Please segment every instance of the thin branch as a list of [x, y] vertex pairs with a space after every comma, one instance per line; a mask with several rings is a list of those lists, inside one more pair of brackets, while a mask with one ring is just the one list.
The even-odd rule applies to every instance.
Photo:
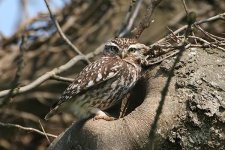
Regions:
[[0, 108], [5, 105], [9, 103], [10, 102], [10, 98], [14, 96], [15, 91], [18, 85], [18, 84], [21, 74], [23, 66], [23, 62], [24, 62], [23, 58], [24, 54], [24, 46], [25, 36], [23, 35], [22, 34], [21, 41], [19, 49], [20, 51], [18, 56], [17, 69], [14, 79], [11, 84], [11, 88], [8, 93], [8, 94], [0, 103]]
[[[225, 17], [225, 13], [221, 13], [223, 14], [219, 14], [215, 16], [205, 19], [195, 22], [194, 25], [199, 25], [205, 23], [207, 23], [213, 21], [219, 20], [224, 17]], [[172, 33], [176, 35], [177, 34], [185, 30], [188, 26], [189, 25], [184, 25], [186, 26], [183, 26]], [[165, 37], [154, 43], [157, 44], [158, 44], [164, 41], [170, 37], [172, 35], [170, 34]]]
[[16, 124], [6, 123], [0, 122], [0, 126], [5, 127], [12, 128], [16, 128], [21, 129], [27, 131], [29, 131], [37, 133], [41, 135], [45, 135], [44, 136], [46, 135], [50, 137], [56, 138], [57, 136], [52, 134], [46, 133], [44, 133], [41, 131], [40, 130], [29, 127], [24, 127], [20, 125]]
[[177, 40], [173, 40], [177, 43], [181, 42], [180, 41], [179, 37], [178, 39], [177, 37], [174, 33], [172, 29], [170, 29], [167, 25], [167, 29], [171, 32], [172, 36]]
[[47, 8], [49, 12], [51, 18], [53, 22], [56, 27], [58, 32], [63, 40], [68, 44], [71, 49], [80, 55], [84, 57], [84, 59], [87, 63], [91, 63], [90, 62], [86, 56], [85, 58], [85, 55], [74, 45], [72, 43], [65, 35], [62, 30], [58, 22], [54, 17], [47, 1], [48, 0], [44, 0]]
[[153, 44], [154, 46], [155, 44], [158, 45], [160, 43], [164, 42], [164, 41], [170, 37], [179, 33], [183, 31], [187, 28], [187, 25], [184, 26], [178, 29], [172, 33], [161, 39]]
[[149, 61], [145, 61], [148, 62], [144, 65], [149, 66], [154, 65], [159, 63], [166, 59], [167, 59], [174, 56], [179, 53], [179, 50], [175, 50], [174, 52], [170, 54], [165, 56], [164, 58], [163, 55], [161, 59], [160, 60], [158, 56], [156, 60], [152, 59]]
[[[67, 70], [79, 61], [82, 60], [83, 60], [84, 57], [80, 55], [79, 55], [75, 57], [70, 60], [70, 61], [63, 65], [58, 68], [56, 68], [51, 71], [46, 73], [40, 77], [36, 79], [36, 80], [25, 86], [18, 88], [17, 91], [13, 91], [14, 96], [16, 94], [23, 93], [32, 89], [38, 86], [44, 82], [49, 79], [53, 76], [57, 74], [59, 74], [64, 71]], [[0, 92], [0, 97], [2, 97], [6, 95], [11, 91], [9, 90], [5, 90]]]
[[195, 25], [196, 28], [206, 35], [206, 36], [215, 41], [220, 40], [225, 40], [225, 38], [217, 36], [208, 32], [203, 29], [202, 29], [200, 25]]
[[207, 19], [204, 19], [196, 22], [195, 25], [199, 25], [205, 23], [206, 23], [217, 20], [223, 20], [225, 17], [225, 13], [220, 13], [222, 14], [219, 14], [215, 16], [211, 17]]
[[188, 9], [187, 8], [186, 1], [184, 0], [182, 0], [182, 3], [184, 7], [186, 14], [188, 14]]
[[40, 118], [35, 115], [27, 112], [20, 111], [13, 109], [1, 109], [0, 112], [0, 114], [3, 114], [8, 116], [12, 116], [12, 115], [17, 118], [22, 118], [22, 119], [31, 121], [37, 123], [39, 119]]
[[54, 79], [54, 80], [66, 82], [71, 83], [75, 80], [74, 79], [63, 77], [57, 75], [53, 75], [53, 77], [52, 75], [50, 79]]
[[49, 144], [51, 143], [48, 137], [46, 132], [45, 131], [43, 126], [40, 120], [39, 119], [39, 123], [43, 132], [44, 133], [47, 140], [48, 140]]
[[123, 31], [124, 33], [125, 28], [126, 28], [129, 21], [132, 15], [132, 12], [134, 12], [133, 9], [134, 11], [133, 5], [134, 7], [134, 2], [138, 2], [135, 0], [130, 0], [130, 4], [127, 14], [126, 12], [126, 16], [122, 24], [122, 26], [119, 31], [118, 34], [119, 35], [115, 37], [122, 37], [124, 36], [120, 34], [122, 34]]
[[196, 39], [211, 46], [216, 48], [225, 52], [225, 48], [223, 48], [215, 44], [209, 42], [199, 37], [194, 36], [190, 36], [190, 38]]
[[132, 33], [135, 37], [136, 38], [138, 39], [144, 30], [149, 27], [151, 22], [151, 18], [155, 9], [162, 0], [150, 0], [149, 5], [147, 9], [144, 17], [140, 22], [138, 26], [132, 30]]
[[130, 32], [133, 26], [135, 20], [140, 10], [142, 2], [144, 1], [142, 0], [140, 0], [136, 1], [134, 9], [132, 6], [133, 6], [133, 0], [130, 1], [132, 1], [128, 12], [124, 23], [123, 27], [122, 27], [118, 37], [123, 37]]
[[[73, 66], [79, 61], [84, 59], [84, 57], [80, 55], [78, 55], [73, 58], [65, 64], [48, 72], [47, 72], [43, 75], [38, 78], [29, 84], [25, 86], [21, 87], [20, 87], [15, 91], [14, 89], [13, 93], [14, 95], [26, 92], [31, 90], [40, 85], [44, 82], [50, 79], [56, 75], [57, 75], [69, 69]], [[101, 52], [104, 45], [102, 44], [93, 52], [87, 54], [86, 57], [90, 59]], [[11, 91], [9, 90], [2, 90], [4, 91], [0, 91], [0, 98], [5, 96]]]

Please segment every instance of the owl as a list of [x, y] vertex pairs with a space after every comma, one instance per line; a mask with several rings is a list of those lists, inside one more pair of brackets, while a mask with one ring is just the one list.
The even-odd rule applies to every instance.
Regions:
[[98, 119], [113, 120], [114, 118], [110, 117], [103, 111], [111, 107], [122, 100], [128, 93], [132, 88], [141, 76], [142, 70], [141, 66], [144, 56], [144, 54], [149, 48], [143, 44], [139, 43], [135, 39], [123, 38], [115, 38], [105, 44], [102, 57], [87, 66], [80, 72], [72, 83], [68, 86], [59, 99], [53, 106], [49, 113], [45, 117], [46, 120], [55, 114], [60, 108], [64, 108], [68, 109], [79, 119], [84, 119], [90, 117], [91, 115], [95, 115], [94, 119]]

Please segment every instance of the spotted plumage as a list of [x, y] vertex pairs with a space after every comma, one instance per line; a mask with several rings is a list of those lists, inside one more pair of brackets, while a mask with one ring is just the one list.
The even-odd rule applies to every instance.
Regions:
[[101, 58], [85, 67], [77, 76], [72, 84], [70, 84], [60, 97], [57, 103], [53, 105], [53, 109], [46, 115], [45, 119], [47, 119], [56, 113], [59, 107], [65, 107], [69, 109], [73, 112], [75, 116], [81, 119], [88, 117], [93, 114], [100, 118], [106, 119], [107, 115], [101, 110], [105, 110], [111, 107], [115, 104], [123, 99], [139, 78], [141, 74], [142, 69], [141, 64], [143, 57], [144, 52], [149, 48], [143, 44], [138, 43], [135, 39], [121, 38], [116, 38], [106, 43], [105, 46], [103, 55]]

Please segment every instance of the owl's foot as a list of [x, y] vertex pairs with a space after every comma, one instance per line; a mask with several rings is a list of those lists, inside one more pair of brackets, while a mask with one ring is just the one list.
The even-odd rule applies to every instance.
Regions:
[[97, 108], [93, 108], [91, 112], [96, 115], [95, 116], [93, 119], [94, 120], [96, 120], [103, 119], [107, 121], [111, 121], [115, 120], [115, 118], [107, 115], [106, 113]]
[[114, 119], [116, 118], [112, 117], [105, 115], [107, 116], [98, 116], [100, 115], [96, 116], [93, 118], [93, 120], [97, 120], [102, 119], [107, 121], [111, 121], [116, 120]]

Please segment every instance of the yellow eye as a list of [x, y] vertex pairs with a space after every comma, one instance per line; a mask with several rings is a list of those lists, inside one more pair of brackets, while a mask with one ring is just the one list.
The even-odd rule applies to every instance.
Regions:
[[128, 51], [129, 52], [135, 53], [137, 50], [136, 48], [129, 48]]
[[118, 47], [114, 46], [111, 46], [110, 48], [112, 52], [118, 53], [119, 51]]
[[117, 46], [107, 46], [109, 45], [105, 46], [105, 51], [109, 53], [118, 53], [119, 51], [119, 50]]

